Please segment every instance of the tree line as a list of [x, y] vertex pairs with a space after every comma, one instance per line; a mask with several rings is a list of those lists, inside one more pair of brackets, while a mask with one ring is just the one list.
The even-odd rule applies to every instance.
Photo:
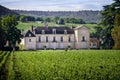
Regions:
[[44, 17], [49, 17], [53, 18], [54, 17], [58, 17], [56, 16], [63, 18], [71, 18], [69, 17], [74, 18], [80, 18], [84, 20], [82, 21], [85, 21], [87, 23], [98, 23], [101, 19], [101, 13], [100, 12], [102, 11], [96, 11], [88, 10], [74, 11], [33, 11], [19, 10], [14, 10], [15, 12], [21, 14], [19, 15], [24, 15], [22, 14], [27, 15], [36, 16], [46, 18]]
[[19, 17], [18, 15], [18, 20], [22, 22], [36, 21], [47, 22], [55, 22], [57, 24], [63, 24], [67, 23], [80, 24], [85, 24], [85, 20], [84, 22], [81, 18], [62, 18], [57, 16], [52, 18], [48, 17], [42, 18], [44, 17], [36, 17], [36, 18], [32, 16], [20, 15]]

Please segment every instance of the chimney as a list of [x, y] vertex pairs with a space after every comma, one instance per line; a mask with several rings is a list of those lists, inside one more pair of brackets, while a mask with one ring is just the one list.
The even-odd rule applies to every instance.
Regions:
[[31, 30], [33, 33], [33, 26], [31, 26]]

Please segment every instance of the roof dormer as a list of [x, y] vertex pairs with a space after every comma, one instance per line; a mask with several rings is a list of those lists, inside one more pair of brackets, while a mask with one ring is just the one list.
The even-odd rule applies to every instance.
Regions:
[[52, 30], [53, 34], [56, 34], [56, 29], [54, 29]]
[[64, 34], [67, 34], [67, 30], [64, 30]]
[[45, 34], [45, 30], [42, 30], [42, 34]]

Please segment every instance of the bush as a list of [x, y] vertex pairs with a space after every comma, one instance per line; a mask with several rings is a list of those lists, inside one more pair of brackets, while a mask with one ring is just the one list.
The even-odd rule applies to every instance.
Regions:
[[2, 47], [2, 51], [12, 51], [14, 49], [12, 47], [8, 46], [4, 47]]
[[19, 46], [16, 46], [15, 49], [17, 52], [19, 50]]

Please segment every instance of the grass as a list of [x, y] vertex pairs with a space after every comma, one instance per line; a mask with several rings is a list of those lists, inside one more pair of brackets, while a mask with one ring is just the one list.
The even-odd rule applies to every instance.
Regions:
[[64, 50], [44, 50], [46, 51], [40, 50], [42, 51], [19, 51], [14, 53], [14, 63], [15, 79], [20, 80], [119, 80], [120, 78], [120, 50], [73, 50], [65, 52]]
[[[34, 26], [44, 26], [44, 23], [38, 22], [29, 22], [25, 23], [19, 22], [18, 26], [16, 26], [20, 29], [28, 30], [31, 29], [32, 24]], [[94, 27], [98, 25], [96, 24], [75, 24], [67, 23], [64, 25], [59, 25], [54, 23], [50, 23], [47, 25], [52, 26], [66, 26], [70, 27], [73, 26], [77, 26], [84, 25], [90, 28], [91, 30], [91, 32], [95, 32], [95, 31]]]

